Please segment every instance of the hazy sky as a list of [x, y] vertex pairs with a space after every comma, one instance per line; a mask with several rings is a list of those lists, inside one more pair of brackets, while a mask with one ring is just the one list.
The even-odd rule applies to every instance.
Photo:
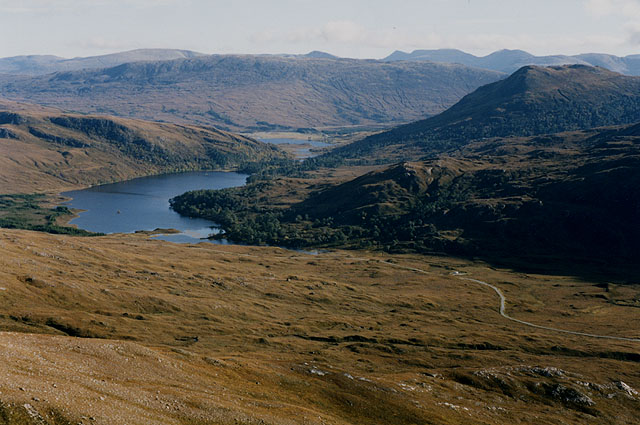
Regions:
[[396, 49], [408, 51], [421, 48], [457, 48], [476, 54], [486, 54], [499, 49], [523, 49], [535, 54], [575, 54], [585, 52], [603, 52], [623, 55], [640, 53], [640, 0], [15, 0], [0, 0], [0, 57], [28, 54], [53, 54], [66, 57], [87, 56], [145, 47], [181, 48], [208, 53], [303, 53], [320, 50], [347, 57], [378, 58], [386, 56]]

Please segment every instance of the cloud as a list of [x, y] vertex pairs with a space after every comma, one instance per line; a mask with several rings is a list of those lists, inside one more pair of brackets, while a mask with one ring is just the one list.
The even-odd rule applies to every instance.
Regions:
[[124, 41], [116, 39], [103, 37], [92, 37], [88, 39], [78, 40], [68, 44], [73, 47], [78, 47], [90, 51], [115, 51], [132, 49], [141, 46], [136, 46], [136, 43], [132, 43], [129, 41]]
[[614, 17], [620, 19], [621, 25], [625, 34], [625, 38], [618, 45], [627, 45], [636, 46], [640, 45], [640, 0], [586, 0], [586, 9], [591, 15], [597, 18]]
[[441, 37], [432, 33], [422, 33], [400, 30], [393, 28], [381, 28], [373, 30], [353, 21], [345, 20], [330, 21], [319, 27], [310, 27], [287, 30], [285, 31], [270, 29], [255, 33], [249, 38], [252, 42], [264, 44], [283, 43], [292, 44], [323, 45], [377, 48], [397, 48], [397, 46], [420, 47], [435, 45], [443, 41]]
[[[454, 48], [479, 54], [485, 54], [502, 49], [522, 49], [538, 54], [579, 53], [590, 51], [607, 51], [612, 46], [621, 46], [628, 42], [624, 35], [594, 33], [588, 36], [563, 36], [561, 45], [556, 34], [551, 33], [545, 36], [522, 33], [518, 34], [491, 32], [481, 32], [461, 34], [453, 33], [439, 33], [422, 30], [407, 30], [390, 27], [371, 29], [353, 21], [330, 21], [321, 26], [289, 29], [289, 30], [270, 29], [255, 33], [249, 38], [253, 43], [264, 45], [277, 45], [280, 49], [294, 48], [302, 46], [308, 50], [321, 49], [337, 54], [358, 51], [381, 55], [387, 54], [396, 49], [402, 50]], [[549, 46], [556, 46], [558, 51], [549, 52]], [[640, 38], [639, 26], [635, 37]]]
[[47, 13], [55, 13], [100, 7], [108, 7], [112, 8], [116, 7], [125, 8], [147, 8], [175, 4], [185, 3], [188, 0], [24, 0], [17, 2], [14, 0], [0, 0], [0, 13], [38, 14]]
[[370, 32], [364, 27], [352, 21], [333, 21], [327, 23], [320, 32], [321, 36], [327, 41], [331, 42], [346, 43], [361, 43], [369, 38]]
[[600, 17], [612, 15], [618, 15], [625, 16], [630, 19], [634, 19], [640, 17], [640, 0], [586, 0], [586, 8], [588, 12], [597, 17]]

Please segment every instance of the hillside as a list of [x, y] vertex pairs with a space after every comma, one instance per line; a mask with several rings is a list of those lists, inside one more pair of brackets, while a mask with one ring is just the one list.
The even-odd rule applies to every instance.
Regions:
[[414, 160], [454, 148], [477, 139], [497, 137], [526, 136], [592, 128], [601, 126], [627, 124], [640, 120], [640, 78], [624, 76], [599, 68], [576, 65], [557, 67], [524, 67], [504, 80], [481, 87], [444, 112], [436, 116], [377, 134], [335, 150], [319, 158], [320, 162], [330, 163], [341, 160], [390, 162], [402, 160]]
[[263, 130], [392, 125], [422, 118], [441, 112], [478, 87], [503, 78], [503, 74], [456, 65], [425, 63], [391, 63], [363, 60], [267, 56], [206, 56], [172, 61], [129, 63], [107, 69], [63, 72], [38, 77], [18, 76], [0, 76], [0, 92], [6, 98], [57, 107], [67, 110], [214, 126], [232, 130]]
[[131, 62], [172, 60], [197, 57], [204, 55], [199, 53], [185, 50], [167, 49], [138, 49], [130, 51], [90, 57], [81, 57], [69, 59], [48, 55], [31, 55], [0, 58], [0, 74], [33, 75], [41, 75], [58, 72], [111, 67]]
[[508, 73], [512, 73], [521, 67], [533, 65], [540, 66], [553, 66], [577, 64], [602, 67], [612, 71], [631, 76], [640, 76], [640, 57], [636, 55], [621, 57], [607, 54], [591, 53], [570, 56], [566, 55], [536, 56], [521, 50], [503, 50], [495, 52], [483, 57], [479, 57], [456, 49], [438, 49], [436, 50], [416, 50], [410, 53], [399, 51], [395, 52], [382, 60], [390, 62], [397, 61], [427, 61], [443, 63], [457, 63], [473, 67]]
[[98, 184], [158, 173], [205, 169], [228, 169], [253, 163], [285, 158], [285, 154], [274, 147], [248, 138], [210, 128], [149, 122], [102, 116], [68, 114], [52, 109], [0, 100], [0, 194], [41, 192], [65, 188]]
[[[458, 151], [420, 162], [397, 164], [333, 186], [318, 188], [318, 180], [311, 179], [306, 185], [285, 179], [257, 183], [241, 188], [187, 193], [173, 200], [174, 209], [184, 214], [207, 217], [224, 225], [230, 238], [296, 246], [321, 246], [376, 247], [392, 252], [406, 250], [480, 256], [491, 260], [557, 264], [584, 260], [593, 264], [636, 264], [640, 259], [640, 229], [637, 225], [640, 209], [640, 124], [525, 138], [492, 139], [468, 144]], [[271, 206], [279, 185], [286, 185], [302, 199], [277, 208]]]
[[[202, 244], [185, 246], [152, 240], [143, 234], [82, 238], [0, 229], [0, 422], [11, 425], [129, 424], [144, 425], [280, 425], [284, 424], [333, 425], [376, 424], [489, 425], [577, 423], [631, 425], [637, 422], [639, 378], [638, 329], [632, 317], [640, 294], [637, 288], [607, 279], [606, 287], [576, 278], [520, 273], [454, 258], [333, 251], [312, 255], [275, 248]], [[509, 313], [516, 318], [567, 330], [633, 338], [637, 341], [593, 338], [538, 329], [508, 320], [498, 314], [499, 299], [492, 290], [466, 278], [490, 282], [506, 292]]]

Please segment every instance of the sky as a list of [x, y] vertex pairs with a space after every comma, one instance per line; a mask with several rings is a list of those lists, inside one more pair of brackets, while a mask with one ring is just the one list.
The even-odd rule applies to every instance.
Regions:
[[620, 55], [640, 54], [640, 0], [239, 0], [0, 0], [0, 57], [34, 54], [51, 54], [65, 57], [90, 56], [141, 48], [177, 48], [213, 54], [303, 53], [318, 50], [344, 57], [363, 58], [382, 58], [397, 50], [456, 48], [478, 55], [484, 55], [500, 49], [522, 49], [538, 55], [596, 52]]

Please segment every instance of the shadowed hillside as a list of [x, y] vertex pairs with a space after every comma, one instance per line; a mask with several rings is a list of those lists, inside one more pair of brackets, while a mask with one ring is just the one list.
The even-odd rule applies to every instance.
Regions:
[[257, 237], [270, 243], [289, 245], [376, 247], [393, 252], [406, 250], [480, 256], [496, 259], [526, 259], [559, 264], [568, 259], [590, 260], [592, 264], [621, 263], [631, 264], [640, 260], [640, 229], [637, 225], [640, 207], [640, 124], [626, 126], [525, 138], [493, 139], [469, 144], [456, 152], [420, 162], [398, 164], [331, 187], [317, 189], [290, 181], [291, 193], [305, 193], [303, 200], [279, 209], [268, 206], [281, 181], [255, 183], [243, 188], [188, 193], [175, 199], [172, 206], [183, 214], [208, 217], [226, 226], [229, 237], [244, 240]]
[[504, 74], [457, 65], [422, 63], [386, 63], [378, 61], [303, 57], [255, 56], [207, 56], [171, 61], [130, 63], [106, 69], [65, 72], [36, 77], [18, 76], [0, 76], [0, 92], [7, 98], [63, 108], [68, 110], [206, 125], [235, 130], [269, 130], [335, 126], [377, 126], [404, 123], [441, 112], [478, 87], [502, 78]]
[[506, 79], [483, 87], [468, 95], [448, 110], [434, 117], [402, 126], [367, 138], [336, 150], [323, 156], [318, 160], [328, 162], [344, 159], [367, 161], [390, 162], [400, 160], [415, 160], [429, 154], [434, 154], [463, 145], [472, 140], [495, 137], [524, 136], [593, 128], [601, 126], [626, 124], [640, 120], [640, 78], [624, 76], [599, 68], [574, 65], [548, 68], [524, 67]]

